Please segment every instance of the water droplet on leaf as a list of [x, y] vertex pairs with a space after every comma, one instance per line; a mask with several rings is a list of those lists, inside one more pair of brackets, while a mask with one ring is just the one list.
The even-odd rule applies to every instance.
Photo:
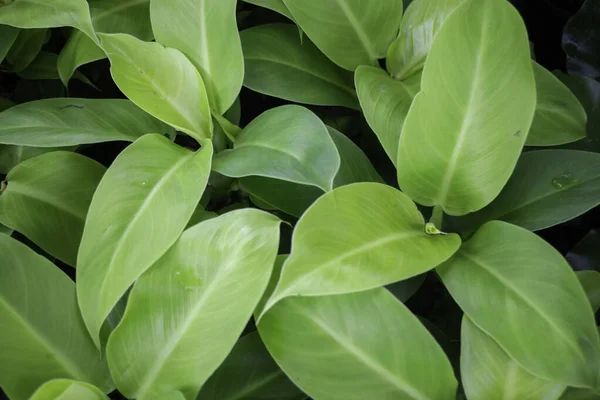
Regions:
[[579, 181], [575, 179], [569, 171], [564, 171], [560, 176], [553, 178], [552, 183], [552, 184], [556, 189], [560, 190], [564, 190], [575, 185], [579, 183]]

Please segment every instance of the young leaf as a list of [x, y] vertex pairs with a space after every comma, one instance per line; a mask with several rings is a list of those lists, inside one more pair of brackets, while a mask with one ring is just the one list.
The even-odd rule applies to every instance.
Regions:
[[348, 70], [353, 71], [360, 65], [378, 65], [378, 59], [385, 57], [387, 49], [397, 34], [401, 22], [403, 9], [402, 1], [394, 0], [380, 0], [376, 2], [365, 0], [338, 0], [332, 1], [312, 0], [283, 0], [297, 23], [317, 47], [335, 63]]
[[144, 42], [132, 36], [124, 34], [99, 34], [103, 47], [111, 63], [111, 73], [114, 81], [124, 94], [140, 107], [155, 117], [188, 134], [198, 140], [211, 137], [213, 128], [209, 105], [205, 87], [202, 78], [192, 63], [178, 50], [165, 47], [158, 43]]
[[65, 146], [121, 140], [131, 142], [148, 133], [163, 133], [173, 136], [174, 130], [146, 113], [128, 100], [112, 99], [96, 99], [57, 98], [39, 100], [18, 105], [0, 113], [0, 143], [18, 145], [38, 147], [50, 147]]
[[600, 271], [588, 270], [586, 271], [578, 271], [577, 276], [593, 308], [594, 312], [600, 311]]
[[340, 164], [340, 158], [326, 127], [318, 117], [306, 108], [294, 105], [288, 105], [266, 111], [247, 126], [236, 139], [233, 149], [224, 151], [216, 155], [213, 166], [214, 170], [226, 176], [232, 177], [263, 176], [318, 187], [325, 191], [331, 190]]
[[368, 291], [334, 296], [304, 297], [287, 298], [265, 314], [258, 326], [259, 333], [269, 351], [283, 370], [304, 392], [317, 399], [342, 400], [375, 399], [381, 400], [418, 399], [454, 400], [457, 384], [451, 365], [443, 351], [415, 316], [401, 303], [382, 287]]
[[269, 281], [279, 242], [279, 218], [257, 210], [246, 209], [234, 211], [201, 223], [185, 231], [173, 247], [146, 273], [136, 283], [131, 293], [123, 320], [110, 337], [107, 348], [107, 355], [112, 375], [121, 393], [131, 398], [144, 398], [179, 390], [189, 399], [194, 399], [203, 384], [227, 356], [251, 316]]
[[6, 178], [4, 190], [0, 191], [0, 223], [21, 233], [45, 251], [69, 265], [75, 266], [86, 216], [93, 195], [106, 169], [97, 162], [76, 153], [59, 151], [44, 154], [27, 160], [13, 168]]
[[283, 0], [243, 0], [244, 2], [256, 5], [265, 8], [269, 9], [278, 13], [286, 17], [295, 22], [294, 18], [289, 11], [287, 7], [283, 2]]
[[426, 61], [423, 73], [421, 91], [415, 98], [404, 125], [400, 139], [398, 159], [398, 179], [401, 189], [418, 203], [428, 206], [441, 206], [449, 215], [462, 215], [481, 209], [495, 198], [510, 177], [519, 156], [532, 121], [535, 107], [535, 87], [525, 26], [517, 11], [505, 0], [467, 0], [452, 13], [438, 33]]
[[448, 17], [464, 0], [416, 0], [409, 5], [402, 20], [399, 36], [391, 45], [387, 51], [386, 66], [390, 74], [396, 79], [404, 79], [417, 72], [423, 68], [426, 59], [438, 32]]
[[415, 77], [403, 82], [394, 80], [384, 71], [378, 68], [367, 66], [360, 66], [355, 73], [355, 82], [362, 110], [369, 125], [375, 133], [389, 158], [396, 166], [400, 134], [414, 97], [420, 90], [421, 75], [417, 73]]
[[122, 152], [113, 163], [103, 178], [92, 200], [85, 226], [77, 261], [77, 291], [80, 308], [89, 331], [97, 347], [100, 347], [99, 332], [102, 324], [113, 307], [133, 282], [165, 253], [183, 231], [202, 195], [208, 179], [213, 148], [209, 141], [205, 142], [202, 149], [195, 153], [173, 144], [170, 140], [159, 135], [145, 135]]
[[104, 393], [94, 386], [87, 383], [68, 379], [55, 379], [45, 383], [37, 389], [29, 400], [110, 400]]
[[555, 400], [559, 398], [565, 389], [564, 385], [544, 380], [533, 375], [524, 369], [515, 361], [489, 336], [470, 321], [468, 317], [464, 316], [462, 321], [461, 340], [461, 378], [468, 400]]
[[585, 110], [573, 93], [553, 74], [537, 63], [533, 61], [533, 68], [537, 90], [537, 105], [532, 125], [525, 145], [532, 146], [553, 146], [573, 142], [585, 138], [587, 117]]
[[48, 29], [22, 29], [19, 33], [12, 47], [6, 56], [7, 61], [11, 64], [11, 68], [13, 72], [17, 72], [21, 71], [31, 64], [38, 55], [46, 41], [47, 35], [49, 35]]
[[480, 211], [457, 219], [456, 223], [458, 229], [465, 232], [474, 230], [485, 222], [493, 220], [502, 220], [535, 231], [563, 223], [580, 215], [600, 204], [600, 154], [573, 150], [541, 150], [523, 153], [511, 178], [498, 197], [489, 205]]
[[322, 105], [343, 106], [354, 109], [358, 108], [356, 93], [352, 87], [351, 76], [328, 59], [307, 39], [300, 40], [296, 27], [289, 24], [269, 24], [254, 27], [241, 32], [241, 39], [244, 52], [245, 69], [244, 86], [257, 92], [299, 103]]
[[5, 25], [0, 25], [0, 63], [2, 63], [7, 54], [16, 40], [19, 33], [19, 29], [11, 26]]
[[277, 287], [264, 312], [282, 298], [290, 296], [314, 296], [362, 291], [409, 278], [430, 270], [446, 260], [458, 250], [461, 242], [458, 235], [430, 235], [426, 233], [423, 217], [413, 202], [401, 192], [391, 187], [376, 183], [358, 183], [338, 188], [320, 197], [301, 218], [294, 231], [291, 254], [286, 263]]
[[92, 383], [106, 392], [111, 391], [111, 380], [107, 365], [98, 352], [88, 335], [77, 306], [74, 283], [62, 272], [49, 261], [36, 253], [23, 244], [6, 235], [0, 235], [0, 252], [2, 259], [0, 266], [0, 324], [2, 331], [0, 338], [0, 387], [13, 400], [27, 400], [39, 386], [51, 379], [60, 378], [75, 379]]
[[240, 92], [244, 75], [244, 63], [239, 34], [236, 22], [236, 0], [190, 0], [173, 4], [172, 0], [151, 0], [151, 17], [153, 31], [157, 41], [166, 46], [178, 49], [188, 57], [200, 72], [204, 80], [212, 108], [220, 115], [228, 110]]
[[452, 296], [472, 322], [489, 335], [522, 367], [540, 378], [570, 386], [599, 388], [599, 377], [597, 366], [600, 361], [600, 340], [594, 321], [592, 310], [583, 290], [571, 268], [557, 251], [533, 233], [505, 222], [495, 221], [486, 224], [448, 261], [438, 268], [439, 275]]

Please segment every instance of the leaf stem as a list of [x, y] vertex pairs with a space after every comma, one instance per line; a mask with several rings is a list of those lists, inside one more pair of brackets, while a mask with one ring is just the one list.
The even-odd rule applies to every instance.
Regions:
[[441, 231], [442, 230], [443, 220], [444, 215], [443, 208], [439, 205], [435, 205], [433, 208], [432, 214], [430, 219], [429, 222], [433, 224], [437, 229]]

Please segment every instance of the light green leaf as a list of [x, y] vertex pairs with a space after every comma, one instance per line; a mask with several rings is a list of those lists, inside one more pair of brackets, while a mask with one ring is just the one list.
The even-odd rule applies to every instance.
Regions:
[[22, 29], [19, 33], [12, 47], [6, 56], [6, 58], [11, 65], [12, 72], [20, 72], [33, 62], [40, 52], [46, 41], [46, 38], [49, 33], [48, 29]]
[[278, 13], [286, 17], [295, 22], [293, 17], [284, 3], [283, 0], [243, 0], [244, 2], [252, 4], [269, 9]]
[[161, 257], [176, 240], [184, 229], [202, 195], [208, 179], [212, 154], [212, 146], [209, 140], [205, 142], [202, 149], [195, 153], [176, 145], [160, 135], [145, 135], [123, 151], [112, 164], [100, 183], [92, 200], [85, 226], [77, 262], [77, 291], [80, 308], [89, 331], [97, 347], [100, 347], [99, 332], [103, 322], [119, 299], [140, 275]]
[[178, 50], [165, 47], [158, 43], [144, 42], [132, 36], [124, 34], [98, 34], [111, 63], [111, 72], [113, 79], [122, 92], [136, 104], [150, 114], [198, 140], [211, 137], [213, 128], [207, 94], [202, 78], [192, 63]]
[[[92, 23], [96, 32], [103, 33], [126, 33], [134, 36], [142, 40], [152, 40], [153, 36], [150, 20], [150, 0], [88, 0]], [[66, 86], [77, 68], [82, 65], [105, 58], [106, 54], [94, 41], [80, 31], [74, 30], [60, 54], [57, 65], [61, 80]]]
[[234, 211], [201, 223], [184, 232], [179, 240], [155, 265], [138, 279], [131, 293], [124, 318], [108, 340], [107, 355], [112, 375], [120, 392], [130, 398], [142, 399], [179, 389], [189, 400], [193, 400], [204, 383], [227, 356], [249, 320], [269, 281], [279, 242], [279, 219], [262, 211], [246, 209]]
[[5, 25], [0, 25], [0, 63], [2, 63], [7, 54], [16, 40], [19, 33], [19, 29], [11, 26]]
[[592, 270], [588, 270], [584, 271], [578, 271], [577, 276], [593, 308], [594, 312], [600, 311], [600, 272]]
[[489, 336], [470, 321], [468, 317], [464, 316], [462, 321], [461, 340], [461, 376], [466, 395], [469, 400], [555, 400], [559, 398], [564, 390], [565, 386], [538, 378], [524, 369], [515, 361]]
[[317, 116], [307, 109], [296, 105], [287, 105], [266, 111], [250, 123], [237, 137], [233, 149], [224, 151], [216, 155], [213, 166], [214, 170], [226, 176], [233, 177], [259, 176], [285, 180], [291, 182], [315, 186], [327, 191], [332, 189], [334, 180], [340, 165], [340, 159], [335, 146], [325, 126]]
[[278, 286], [266, 307], [266, 311], [282, 298], [290, 296], [314, 296], [362, 291], [409, 278], [430, 270], [449, 258], [459, 248], [461, 241], [458, 235], [430, 235], [425, 232], [425, 223], [415, 204], [403, 193], [391, 187], [376, 183], [358, 183], [335, 189], [321, 197], [311, 206], [296, 225], [292, 240], [292, 251], [284, 267]]
[[35, 101], [18, 105], [0, 113], [0, 143], [7, 144], [42, 147], [71, 146], [81, 144], [121, 140], [131, 142], [148, 133], [164, 133], [170, 136], [174, 136], [174, 130], [146, 113], [128, 100], [114, 99], [97, 99], [55, 98]]
[[358, 109], [356, 94], [352, 85], [351, 75], [334, 64], [326, 57], [306, 38], [301, 41], [296, 28], [289, 24], [269, 24], [251, 28], [241, 32], [241, 39], [244, 52], [245, 69], [244, 86], [257, 92], [295, 102], [320, 105], [343, 106], [354, 109]]
[[107, 392], [113, 389], [107, 364], [101, 358], [88, 335], [78, 309], [75, 293], [75, 285], [68, 277], [49, 261], [14, 239], [5, 235], [0, 235], [0, 251], [2, 258], [0, 265], [0, 324], [2, 331], [0, 338], [0, 387], [13, 400], [27, 400], [39, 386], [51, 379], [60, 378], [75, 379], [92, 383]]
[[378, 65], [378, 59], [385, 57], [388, 47], [394, 39], [398, 31], [402, 17], [403, 10], [402, 1], [394, 0], [380, 0], [376, 2], [368, 0], [283, 0], [297, 23], [317, 47], [335, 63], [348, 70], [353, 71], [360, 65]]
[[600, 204], [600, 154], [574, 150], [553, 150], [528, 151], [522, 155], [511, 178], [498, 197], [489, 205], [480, 211], [460, 218], [455, 221], [456, 228], [464, 232], [471, 232], [484, 223], [493, 220], [502, 220], [535, 231], [556, 225], [577, 217]]
[[94, 386], [84, 382], [77, 381], [66, 379], [56, 379], [45, 383], [39, 387], [29, 400], [110, 400], [104, 393]]
[[151, 0], [151, 13], [152, 27], [157, 41], [166, 46], [178, 49], [186, 55], [199, 71], [204, 80], [212, 108], [220, 115], [227, 111], [238, 95], [241, 89], [244, 76], [244, 64], [242, 50], [236, 20], [236, 0], [191, 0], [175, 4], [170, 0]]
[[25, 161], [13, 168], [6, 178], [4, 190], [0, 191], [0, 223], [21, 233], [49, 254], [72, 266], [76, 265], [77, 254], [88, 209], [95, 191], [106, 169], [98, 163], [84, 156], [70, 152], [57, 151], [43, 154]]
[[451, 366], [443, 351], [415, 316], [401, 303], [382, 287], [373, 290], [343, 295], [287, 298], [266, 313], [258, 326], [259, 333], [269, 351], [286, 374], [305, 392], [315, 399], [342, 400], [374, 399], [381, 400], [416, 399], [454, 400], [457, 384]]
[[591, 307], [576, 276], [562, 256], [551, 246], [533, 233], [505, 222], [495, 221], [486, 224], [448, 261], [438, 268], [439, 275], [454, 299], [473, 323], [493, 338], [507, 354], [528, 371], [540, 378], [571, 386], [599, 388], [599, 376], [597, 366], [600, 361], [600, 342]]
[[416, 0], [411, 3], [406, 10], [400, 29], [398, 37], [387, 50], [386, 67], [390, 74], [396, 79], [403, 79], [421, 70], [438, 32], [448, 17], [464, 0]]
[[533, 68], [537, 90], [537, 105], [532, 125], [525, 145], [532, 146], [551, 146], [574, 142], [586, 137], [587, 116], [583, 107], [575, 95], [556, 76], [534, 61]]
[[[25, 79], [33, 80], [56, 79], [60, 78], [57, 66], [58, 55], [53, 53], [42, 51], [38, 55], [28, 67], [18, 73], [19, 76]], [[75, 78], [88, 85], [97, 89], [93, 83], [84, 75], [78, 71], [74, 75]]]
[[416, 96], [404, 125], [400, 139], [398, 159], [398, 179], [401, 189], [418, 203], [428, 206], [441, 206], [449, 215], [463, 215], [483, 208], [496, 197], [511, 175], [521, 151], [532, 121], [535, 107], [535, 87], [525, 26], [517, 11], [505, 0], [467, 0], [449, 16], [437, 35], [427, 59], [423, 73], [421, 92]]
[[421, 75], [418, 74], [404, 82], [394, 80], [384, 71], [379, 68], [367, 66], [360, 66], [355, 73], [355, 83], [361, 106], [365, 117], [370, 127], [374, 131], [390, 160], [397, 165], [398, 147], [401, 131], [414, 97], [420, 90]]

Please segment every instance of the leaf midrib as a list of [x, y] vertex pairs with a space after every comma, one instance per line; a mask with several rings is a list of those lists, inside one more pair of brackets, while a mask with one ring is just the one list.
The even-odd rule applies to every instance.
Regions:
[[273, 381], [283, 374], [282, 370], [278, 370], [267, 375], [258, 381], [254, 381], [243, 389], [221, 400], [242, 400], [248, 395], [256, 391], [262, 387]]
[[370, 59], [374, 63], [376, 63], [379, 57], [378, 57], [376, 52], [371, 45], [370, 41], [366, 33], [354, 14], [346, 2], [346, 0], [333, 0], [337, 3], [343, 14], [353, 28], [362, 46], [365, 50]]

